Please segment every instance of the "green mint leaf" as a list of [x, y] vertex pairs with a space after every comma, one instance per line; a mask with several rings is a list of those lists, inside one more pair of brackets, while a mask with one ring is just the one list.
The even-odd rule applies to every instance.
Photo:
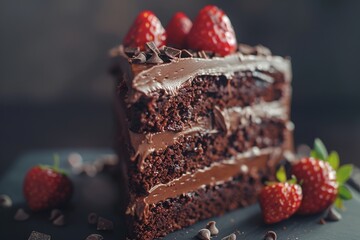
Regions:
[[316, 159], [320, 159], [320, 157], [316, 151], [315, 150], [311, 150], [310, 155], [312, 157]]
[[341, 198], [337, 197], [334, 203], [335, 207], [337, 207], [339, 209], [344, 209], [343, 202]]
[[283, 165], [277, 170], [276, 175], [276, 179], [280, 182], [286, 182], [287, 178], [285, 169]]
[[328, 157], [328, 153], [326, 148], [322, 141], [318, 138], [316, 138], [314, 142], [314, 149], [320, 159], [326, 161]]
[[338, 190], [339, 192], [339, 197], [344, 200], [348, 200], [352, 199], [352, 195], [351, 191], [346, 187], [347, 186], [341, 185]]
[[336, 151], [332, 151], [328, 157], [327, 160], [334, 170], [337, 170], [339, 166], [340, 161], [338, 153]]
[[336, 178], [337, 176], [337, 181], [341, 184], [345, 183], [351, 176], [353, 168], [353, 165], [351, 164], [345, 164], [341, 166], [337, 171]]
[[291, 177], [287, 182], [291, 184], [297, 184], [297, 179], [293, 174]]

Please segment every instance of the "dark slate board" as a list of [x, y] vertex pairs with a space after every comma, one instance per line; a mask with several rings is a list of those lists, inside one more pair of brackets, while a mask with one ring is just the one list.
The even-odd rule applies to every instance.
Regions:
[[[120, 218], [118, 203], [122, 194], [113, 178], [108, 174], [103, 173], [92, 178], [84, 175], [77, 176], [71, 175], [75, 185], [75, 193], [72, 202], [64, 211], [67, 225], [60, 227], [53, 226], [48, 220], [49, 212], [32, 214], [29, 220], [22, 222], [14, 221], [13, 217], [17, 209], [21, 207], [26, 209], [26, 205], [22, 196], [22, 181], [27, 170], [32, 166], [38, 163], [51, 164], [53, 152], [58, 152], [62, 160], [62, 166], [68, 168], [66, 158], [70, 152], [79, 152], [83, 157], [85, 161], [93, 161], [104, 154], [113, 153], [108, 149], [93, 150], [83, 149], [72, 149], [74, 150], [51, 151], [41, 151], [29, 153], [16, 161], [6, 174], [0, 177], [0, 194], [8, 194], [13, 200], [14, 204], [12, 208], [6, 209], [0, 209], [0, 239], [26, 240], [33, 230], [50, 234], [53, 240], [64, 239], [83, 239], [91, 233], [98, 233], [95, 226], [87, 224], [87, 214], [93, 211], [115, 222], [115, 230], [111, 232], [99, 232], [107, 239], [123, 239], [124, 225]], [[217, 223], [220, 233], [215, 239], [219, 239], [233, 232], [237, 233], [237, 239], [262, 239], [267, 230], [275, 230], [280, 239], [330, 239], [360, 239], [360, 193], [353, 190], [354, 199], [345, 203], [346, 209], [342, 214], [343, 221], [323, 225], [317, 224], [322, 215], [306, 217], [296, 216], [288, 220], [272, 226], [263, 225], [258, 205], [234, 211], [221, 217], [213, 218]], [[206, 220], [187, 228], [169, 235], [164, 239], [193, 239], [199, 229], [203, 228], [208, 220]]]

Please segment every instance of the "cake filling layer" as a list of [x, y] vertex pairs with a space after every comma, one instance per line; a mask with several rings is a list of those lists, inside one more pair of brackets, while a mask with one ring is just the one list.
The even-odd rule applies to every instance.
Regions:
[[128, 209], [127, 214], [138, 216], [140, 219], [147, 217], [149, 209], [149, 205], [158, 203], [167, 199], [172, 198], [192, 192], [204, 187], [217, 185], [230, 180], [235, 176], [239, 174], [254, 171], [261, 169], [265, 169], [276, 164], [283, 155], [283, 148], [273, 148], [263, 149], [253, 148], [252, 150], [244, 153], [238, 154], [236, 156], [218, 163], [211, 164], [211, 166], [193, 173], [186, 174], [166, 184], [160, 184], [152, 188], [147, 196], [143, 197], [138, 197]]
[[149, 154], [155, 151], [163, 150], [169, 146], [175, 144], [180, 137], [191, 135], [198, 133], [207, 134], [217, 133], [222, 131], [229, 135], [238, 128], [239, 125], [245, 126], [250, 124], [251, 121], [260, 124], [263, 118], [272, 119], [281, 119], [285, 120], [287, 117], [286, 113], [288, 108], [280, 101], [268, 102], [267, 102], [251, 106], [226, 108], [222, 110], [216, 106], [214, 109], [214, 120], [211, 119], [201, 118], [195, 123], [189, 123], [187, 128], [179, 132], [166, 131], [158, 133], [151, 133], [145, 134], [135, 133], [129, 130], [129, 133], [132, 146], [134, 150], [134, 154], [131, 159], [134, 161], [138, 159], [140, 170], [142, 169], [142, 163]]

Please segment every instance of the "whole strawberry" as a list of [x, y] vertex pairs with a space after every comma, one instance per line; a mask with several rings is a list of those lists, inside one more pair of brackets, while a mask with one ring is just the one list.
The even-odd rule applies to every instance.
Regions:
[[348, 164], [344, 165], [339, 168], [339, 157], [337, 153], [333, 151], [329, 156], [325, 146], [320, 139], [316, 139], [314, 143], [314, 149], [311, 153], [311, 157], [303, 158], [293, 164], [292, 169], [292, 173], [302, 184], [303, 196], [303, 200], [298, 212], [300, 214], [313, 214], [321, 212], [325, 210], [336, 201], [337, 207], [342, 208], [342, 200], [346, 200], [351, 199], [351, 193], [344, 184], [351, 175], [352, 170], [352, 166]]
[[303, 200], [301, 205], [298, 211], [299, 214], [314, 214], [322, 211], [329, 207], [335, 200], [337, 196], [338, 190], [338, 185], [336, 181], [336, 173], [334, 169], [330, 165], [330, 164], [324, 161], [311, 158], [304, 158], [299, 161], [293, 165], [292, 169], [292, 173], [302, 182], [303, 196]]
[[41, 165], [33, 167], [28, 171], [25, 177], [23, 185], [23, 192], [26, 200], [30, 209], [34, 211], [39, 211], [62, 206], [69, 201], [72, 195], [73, 191], [73, 185], [69, 178], [65, 174], [65, 173], [58, 168], [58, 162], [56, 159], [54, 166], [43, 166]]
[[177, 12], [172, 18], [166, 28], [167, 36], [167, 44], [177, 48], [185, 48], [186, 42], [186, 37], [190, 30], [192, 26], [192, 23], [190, 19], [182, 12]]
[[155, 16], [153, 12], [149, 11], [143, 11], [138, 15], [125, 37], [123, 43], [125, 47], [138, 47], [142, 50], [145, 50], [145, 44], [148, 42], [153, 41], [157, 47], [165, 45], [166, 41], [166, 33], [159, 19]]
[[296, 212], [300, 206], [302, 198], [302, 192], [301, 187], [297, 184], [295, 179], [290, 180], [286, 182], [286, 177], [285, 170], [282, 166], [277, 174], [278, 180], [282, 182], [271, 183], [263, 188], [259, 196], [259, 201], [263, 216], [264, 222], [267, 224], [271, 224], [279, 222], [288, 218]]
[[227, 15], [220, 9], [213, 5], [209, 5], [201, 9], [187, 37], [187, 43], [188, 47], [194, 50], [204, 50], [211, 51], [220, 55], [225, 56], [232, 53], [236, 51], [237, 47], [237, 43], [235, 33], [232, 25]]

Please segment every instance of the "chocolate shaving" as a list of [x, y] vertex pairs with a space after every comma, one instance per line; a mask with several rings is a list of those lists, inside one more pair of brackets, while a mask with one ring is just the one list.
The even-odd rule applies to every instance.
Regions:
[[324, 218], [322, 218], [319, 220], [319, 224], [323, 225], [326, 224], [326, 220], [325, 222]]
[[265, 234], [264, 239], [265, 240], [275, 240], [277, 239], [277, 235], [276, 232], [273, 231], [269, 231]]
[[182, 49], [180, 54], [180, 58], [190, 58], [194, 56], [187, 50], [185, 49]]
[[146, 61], [147, 63], [154, 64], [160, 64], [164, 62], [159, 56], [158, 53], [153, 52], [152, 56]]
[[102, 217], [99, 217], [98, 219], [97, 226], [97, 230], [104, 231], [109, 231], [113, 230], [114, 226], [112, 221], [109, 220]]
[[51, 240], [51, 236], [46, 234], [34, 231], [32, 231], [28, 239], [29, 240]]
[[342, 219], [342, 217], [340, 213], [336, 211], [333, 207], [330, 207], [327, 212], [325, 218], [325, 220], [330, 221], [338, 221]]
[[98, 215], [96, 213], [92, 212], [93, 213], [89, 213], [88, 218], [88, 223], [94, 225], [92, 224], [96, 224], [98, 220]]
[[208, 229], [203, 229], [199, 230], [199, 231], [196, 237], [201, 240], [210, 240], [211, 233], [210, 232]]
[[151, 42], [147, 42], [146, 45], [146, 47], [154, 53], [159, 54], [160, 54], [160, 50], [159, 50], [156, 45], [152, 40]]
[[259, 45], [255, 46], [255, 47], [257, 55], [270, 56], [271, 56], [272, 53], [271, 52], [268, 48], [262, 45]]
[[12, 206], [12, 202], [11, 198], [7, 195], [3, 194], [4, 195], [0, 195], [0, 207], [6, 208], [10, 208]]
[[236, 240], [236, 235], [233, 233], [221, 239], [222, 240]]
[[252, 55], [256, 53], [256, 49], [253, 47], [249, 45], [245, 44], [239, 44], [238, 47], [238, 51], [245, 55]]
[[208, 59], [209, 57], [205, 51], [200, 51], [199, 50], [198, 55], [200, 58]]
[[61, 214], [61, 215], [56, 218], [52, 223], [54, 224], [52, 225], [59, 226], [63, 226], [65, 224], [65, 220], [64, 215]]
[[88, 236], [87, 237], [85, 240], [102, 240], [105, 238], [101, 235], [97, 234], [92, 234]]
[[51, 212], [49, 220], [52, 221], [59, 217], [61, 214], [62, 216], [62, 212], [58, 209], [53, 209]]
[[147, 62], [146, 61], [146, 54], [143, 52], [141, 52], [133, 58], [131, 59], [131, 63], [135, 63], [139, 64]]
[[124, 53], [129, 57], [132, 57], [138, 54], [139, 54], [140, 50], [139, 47], [127, 47], [124, 49]]
[[215, 221], [211, 221], [207, 223], [206, 227], [210, 232], [211, 236], [214, 236], [218, 234], [219, 232], [218, 228], [216, 227], [216, 223]]
[[29, 218], [29, 214], [24, 211], [24, 209], [20, 208], [19, 208], [15, 214], [14, 217], [15, 220], [20, 221], [24, 221], [28, 219]]
[[180, 54], [181, 54], [181, 50], [170, 47], [164, 47], [164, 54], [171, 59], [179, 58]]

